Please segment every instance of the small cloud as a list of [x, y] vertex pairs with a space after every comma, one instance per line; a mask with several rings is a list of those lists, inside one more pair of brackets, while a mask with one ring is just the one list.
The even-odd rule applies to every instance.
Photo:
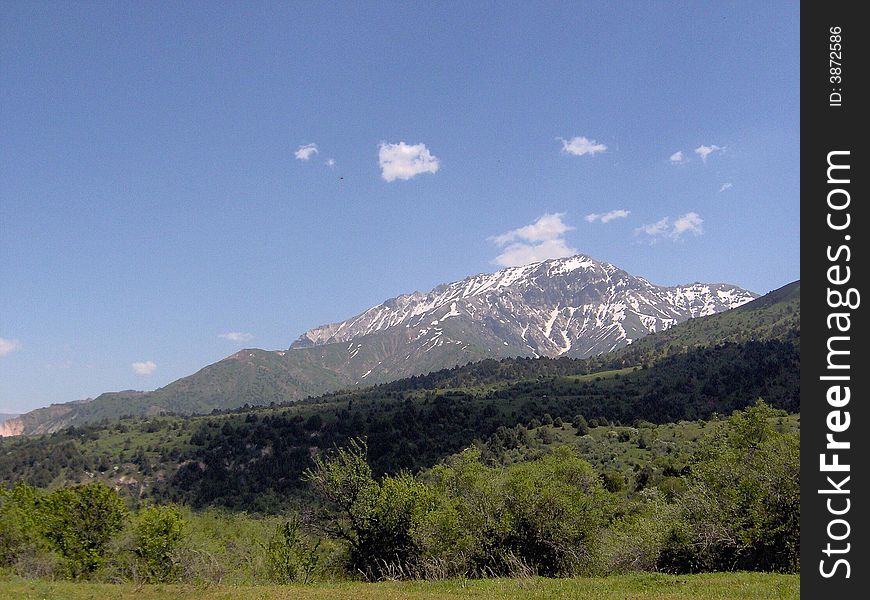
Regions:
[[131, 364], [132, 368], [136, 374], [141, 375], [149, 375], [153, 373], [158, 366], [152, 361], [148, 360], [149, 361], [145, 361], [135, 362]]
[[558, 138], [562, 143], [562, 152], [576, 156], [591, 155], [603, 152], [607, 150], [607, 146], [582, 136], [578, 136], [567, 140], [562, 138]]
[[492, 261], [503, 266], [518, 266], [554, 258], [562, 258], [577, 254], [577, 249], [569, 246], [563, 236], [566, 232], [575, 229], [562, 221], [563, 213], [547, 214], [543, 215], [532, 224], [512, 230], [500, 235], [491, 237], [489, 241], [506, 248]]
[[630, 215], [630, 211], [622, 209], [616, 209], [603, 214], [595, 213], [589, 214], [585, 216], [585, 221], [592, 223], [599, 221], [602, 223], [607, 223], [615, 219], [624, 218]]
[[726, 148], [715, 145], [705, 146], [707, 145], [702, 145], [697, 148], [693, 151], [701, 157], [702, 161], [706, 162], [708, 156], [716, 152], [722, 152]]
[[689, 212], [675, 220], [671, 235], [672, 238], [676, 239], [685, 233], [691, 233], [697, 236], [703, 234], [703, 229], [702, 227], [703, 221], [697, 213], [693, 212]]
[[254, 339], [254, 335], [250, 333], [244, 332], [229, 332], [218, 335], [222, 338], [230, 341], [237, 342], [245, 342], [250, 341]]
[[386, 182], [391, 182], [397, 179], [408, 180], [422, 173], [436, 173], [440, 167], [439, 159], [431, 154], [426, 145], [422, 143], [410, 145], [402, 141], [396, 144], [382, 142], [379, 146], [379, 165], [382, 171], [382, 177]]
[[9, 339], [0, 337], [0, 357], [6, 356], [19, 349], [20, 345], [19, 341], [14, 339]]
[[672, 164], [680, 164], [686, 161], [682, 151], [677, 151], [671, 155], [669, 159]]
[[565, 240], [561, 239], [549, 240], [536, 244], [525, 244], [519, 243], [510, 245], [494, 259], [495, 263], [505, 267], [518, 266], [556, 258], [564, 258], [578, 254], [578, 249], [568, 246]]
[[728, 182], [723, 184], [722, 185], [719, 190], [720, 193], [730, 189], [733, 187], [733, 183]]
[[311, 143], [300, 146], [294, 153], [296, 159], [303, 161], [308, 161], [311, 157], [319, 152], [316, 143]]
[[331, 158], [328, 158], [325, 162], [325, 164], [329, 167], [334, 167], [336, 163], [335, 159]]
[[529, 242], [535, 242], [551, 240], [561, 237], [568, 231], [575, 229], [561, 221], [565, 213], [547, 213], [540, 217], [532, 224], [512, 230], [500, 235], [489, 238], [498, 245], [502, 246], [510, 242], [518, 240]]
[[635, 234], [645, 234], [651, 243], [655, 243], [659, 239], [663, 237], [668, 238], [675, 241], [681, 238], [684, 234], [689, 233], [699, 237], [703, 232], [703, 220], [696, 212], [689, 212], [671, 222], [669, 217], [665, 217], [655, 223], [643, 225], [635, 230]]
[[655, 223], [643, 225], [635, 230], [635, 234], [643, 233], [653, 237], [656, 237], [662, 235], [668, 231], [670, 221], [669, 217], [665, 217]]

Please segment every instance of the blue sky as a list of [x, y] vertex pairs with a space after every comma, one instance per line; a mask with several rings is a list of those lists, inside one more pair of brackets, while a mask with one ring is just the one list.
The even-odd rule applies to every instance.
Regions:
[[285, 348], [307, 328], [349, 317], [387, 298], [526, 260], [579, 250], [661, 284], [726, 281], [763, 293], [799, 278], [799, 11], [797, 2], [390, 3], [48, 3], [4, 2], [0, 25], [0, 412], [16, 412], [120, 389], [155, 389], [244, 347]]

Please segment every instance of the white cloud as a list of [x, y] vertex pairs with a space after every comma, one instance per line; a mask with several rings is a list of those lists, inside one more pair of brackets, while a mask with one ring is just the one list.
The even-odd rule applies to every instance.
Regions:
[[585, 216], [585, 221], [592, 223], [599, 221], [602, 223], [607, 223], [612, 220], [627, 217], [630, 213], [630, 211], [622, 209], [616, 209], [602, 214], [596, 213], [592, 213]]
[[0, 337], [0, 357], [8, 355], [20, 348], [20, 344], [18, 340], [13, 339], [9, 339]]
[[379, 165], [382, 171], [382, 177], [386, 182], [391, 182], [397, 179], [408, 180], [422, 173], [434, 173], [438, 171], [440, 166], [439, 159], [431, 154], [424, 143], [409, 145], [403, 141], [396, 144], [382, 142], [379, 146]]
[[244, 332], [229, 332], [218, 335], [220, 337], [230, 341], [237, 342], [244, 342], [249, 341], [254, 339], [254, 335], [250, 333]]
[[702, 161], [706, 162], [708, 156], [716, 152], [720, 152], [724, 151], [724, 147], [720, 147], [716, 145], [712, 145], [708, 146], [702, 145], [697, 148], [693, 151], [701, 157]]
[[325, 162], [326, 165], [330, 167], [334, 167], [336, 163], [335, 159], [331, 158], [328, 158]]
[[131, 364], [132, 368], [136, 374], [141, 375], [149, 375], [153, 373], [158, 366], [152, 361], [148, 360], [149, 361], [145, 361], [135, 362]]
[[685, 234], [690, 233], [699, 237], [703, 232], [703, 220], [696, 212], [690, 212], [677, 218], [671, 223], [670, 217], [665, 217], [654, 223], [643, 225], [635, 230], [635, 234], [646, 234], [650, 243], [654, 243], [659, 239], [663, 237], [673, 240], [677, 240]]
[[528, 242], [537, 242], [551, 240], [561, 237], [568, 231], [575, 229], [561, 221], [565, 213], [547, 213], [542, 216], [533, 223], [529, 225], [509, 231], [505, 233], [491, 238], [496, 244], [502, 246], [512, 241], [521, 240]]
[[561, 138], [556, 138], [562, 141], [562, 151], [576, 156], [582, 156], [587, 154], [592, 155], [603, 152], [607, 150], [607, 146], [582, 136], [577, 136], [568, 140]]
[[697, 236], [703, 234], [703, 229], [702, 227], [703, 221], [697, 213], [693, 212], [689, 212], [675, 220], [670, 236], [675, 240], [685, 233], [691, 233]]
[[564, 258], [578, 253], [577, 249], [569, 246], [563, 236], [566, 232], [575, 229], [562, 221], [563, 213], [547, 214], [543, 215], [533, 223], [490, 238], [498, 246], [507, 246], [492, 262], [504, 266], [518, 266], [554, 258]]
[[572, 256], [578, 253], [578, 249], [568, 246], [565, 240], [561, 239], [549, 240], [536, 244], [525, 244], [519, 243], [510, 245], [494, 259], [494, 263], [507, 267], [523, 265], [555, 258], [562, 258]]
[[732, 188], [733, 184], [729, 182], [725, 183], [720, 187], [719, 192], [723, 192]]
[[655, 223], [643, 225], [635, 230], [636, 233], [644, 233], [653, 237], [660, 236], [668, 231], [670, 221], [669, 217], [665, 217]]
[[311, 157], [319, 152], [316, 143], [311, 143], [300, 146], [294, 153], [297, 160], [308, 161]]
[[684, 156], [682, 151], [677, 151], [671, 155], [669, 159], [672, 164], [679, 164], [685, 162]]

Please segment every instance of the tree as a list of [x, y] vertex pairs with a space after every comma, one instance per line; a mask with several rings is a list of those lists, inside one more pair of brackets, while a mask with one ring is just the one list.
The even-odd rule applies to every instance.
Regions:
[[416, 527], [434, 507], [433, 497], [427, 487], [405, 472], [377, 483], [367, 462], [367, 446], [366, 441], [356, 438], [351, 440], [347, 448], [338, 448], [326, 455], [315, 457], [313, 468], [306, 470], [304, 477], [310, 482], [321, 497], [337, 511], [333, 516], [321, 520], [325, 532], [349, 543], [350, 568], [354, 572], [360, 572], [370, 579], [378, 579], [386, 571], [397, 567], [404, 571], [416, 561], [419, 548], [412, 534]]
[[682, 519], [674, 526], [662, 555], [661, 567], [670, 571], [732, 570], [737, 569], [794, 572], [798, 569], [800, 497], [799, 440], [797, 435], [777, 432], [772, 421], [781, 414], [759, 399], [755, 405], [736, 413], [730, 418], [727, 435], [709, 446], [692, 468], [692, 477], [680, 500]]
[[175, 553], [184, 535], [185, 523], [177, 507], [169, 505], [165, 506], [153, 506], [142, 509], [136, 516], [134, 527], [134, 546], [133, 551], [137, 558], [143, 578], [150, 583], [172, 581], [177, 577], [179, 568], [175, 558]]
[[578, 436], [583, 436], [589, 434], [589, 425], [583, 415], [578, 414], [574, 418], [572, 422], [573, 426], [576, 428]]
[[263, 544], [265, 551], [270, 574], [275, 581], [284, 584], [297, 582], [306, 583], [310, 582], [319, 560], [317, 552], [320, 542], [311, 545], [304, 538], [301, 531], [301, 523], [297, 516], [278, 525], [274, 534], [267, 544]]
[[61, 489], [53, 492], [40, 501], [40, 511], [43, 516], [43, 535], [65, 560], [68, 571], [75, 578], [89, 576], [103, 563], [110, 539], [122, 529], [128, 515], [128, 510], [120, 496], [111, 488], [101, 483], [93, 483]]
[[19, 483], [10, 489], [0, 488], [0, 566], [12, 566], [24, 553], [33, 553], [44, 547], [45, 542], [40, 533], [40, 517], [38, 506], [42, 493], [36, 489], [25, 484]]
[[430, 531], [426, 550], [447, 563], [466, 562], [457, 570], [482, 576], [514, 574], [517, 567], [550, 576], [572, 575], [584, 572], [590, 565], [596, 538], [605, 522], [605, 516], [611, 509], [609, 496], [603, 489], [593, 468], [569, 447], [559, 447], [543, 458], [501, 468], [489, 468], [481, 462], [480, 452], [475, 448], [468, 449], [433, 469], [430, 475], [439, 503], [438, 510], [426, 520]]

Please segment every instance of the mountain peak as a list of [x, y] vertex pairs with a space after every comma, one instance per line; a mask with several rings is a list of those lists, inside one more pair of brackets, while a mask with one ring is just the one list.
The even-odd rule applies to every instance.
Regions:
[[548, 260], [471, 276], [456, 282], [440, 284], [426, 294], [418, 292], [394, 297], [347, 320], [315, 328], [302, 335], [290, 348], [295, 349], [336, 343], [357, 342], [363, 337], [406, 331], [410, 346], [421, 340], [436, 347], [448, 342], [467, 348], [473, 346], [487, 355], [569, 356], [584, 357], [611, 351], [645, 335], [668, 328], [681, 321], [730, 309], [752, 300], [756, 295], [733, 285], [696, 283], [671, 287], [660, 286], [584, 254]]

